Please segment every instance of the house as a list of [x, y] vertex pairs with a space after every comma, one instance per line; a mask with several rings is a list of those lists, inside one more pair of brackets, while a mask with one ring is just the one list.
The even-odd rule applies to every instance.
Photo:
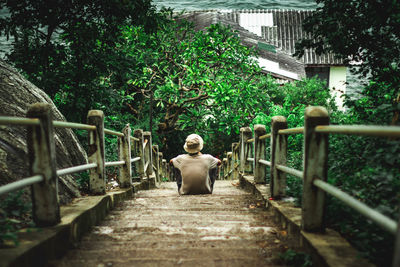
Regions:
[[316, 75], [322, 80], [325, 80], [332, 93], [336, 96], [336, 102], [339, 107], [343, 107], [343, 98], [341, 97], [346, 90], [346, 75], [347, 69], [341, 60], [335, 58], [333, 54], [317, 55], [313, 49], [307, 49], [303, 57], [299, 59], [292, 56], [295, 51], [295, 43], [305, 37], [306, 35], [302, 28], [302, 24], [305, 18], [311, 15], [313, 11], [307, 10], [287, 10], [267, 9], [265, 10], [230, 10], [208, 11], [196, 11], [185, 13], [182, 17], [194, 22], [196, 29], [202, 29], [207, 26], [214, 23], [220, 23], [225, 25], [229, 25], [238, 32], [244, 45], [258, 47], [260, 51], [258, 61], [261, 67], [268, 73], [277, 78], [281, 82], [299, 80], [305, 77], [312, 77]]

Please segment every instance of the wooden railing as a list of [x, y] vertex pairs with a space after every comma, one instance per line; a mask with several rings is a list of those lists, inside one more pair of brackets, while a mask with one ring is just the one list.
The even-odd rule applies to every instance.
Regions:
[[[223, 159], [223, 171], [225, 179], [235, 179], [241, 174], [253, 174], [255, 183], [265, 183], [267, 171], [266, 167], [269, 166], [270, 184], [270, 194], [273, 199], [279, 199], [285, 196], [286, 182], [286, 174], [292, 175], [303, 180], [302, 205], [302, 215], [301, 226], [304, 231], [323, 232], [325, 227], [323, 223], [323, 215], [325, 207], [325, 193], [332, 195], [367, 218], [374, 222], [382, 228], [396, 236], [397, 243], [394, 254], [395, 258], [394, 262], [400, 262], [400, 236], [399, 223], [371, 208], [355, 198], [326, 182], [328, 170], [328, 140], [329, 134], [345, 134], [390, 137], [400, 138], [400, 127], [392, 126], [336, 125], [329, 125], [329, 115], [324, 107], [308, 107], [305, 112], [305, 120], [304, 127], [288, 129], [286, 118], [281, 116], [272, 117], [271, 128], [271, 133], [266, 134], [266, 127], [262, 125], [254, 125], [254, 135], [249, 127], [240, 128], [240, 142], [232, 144], [232, 151], [226, 153], [227, 157]], [[289, 134], [304, 134], [303, 161], [303, 170], [297, 170], [286, 165], [287, 157], [287, 138]], [[266, 161], [266, 141], [270, 141], [270, 161]]]
[[[27, 186], [32, 186], [33, 219], [37, 226], [51, 226], [60, 222], [60, 211], [58, 197], [58, 176], [76, 173], [89, 170], [89, 190], [93, 195], [106, 194], [106, 182], [105, 167], [119, 166], [119, 187], [124, 188], [132, 187], [132, 163], [134, 163], [137, 174], [141, 180], [155, 174], [156, 182], [160, 182], [164, 179], [170, 179], [169, 165], [162, 158], [162, 153], [158, 152], [158, 146], [152, 144], [151, 133], [138, 129], [134, 131], [134, 136], [131, 136], [131, 129], [128, 124], [123, 128], [122, 133], [104, 128], [104, 113], [99, 110], [91, 110], [88, 114], [87, 124], [72, 123], [52, 120], [51, 107], [47, 104], [39, 103], [31, 106], [27, 113], [28, 118], [10, 117], [0, 116], [0, 125], [27, 125], [27, 141], [30, 172], [31, 176], [0, 187], [0, 196], [7, 193], [18, 190]], [[54, 127], [79, 129], [88, 131], [88, 163], [57, 170], [54, 136]], [[105, 134], [117, 136], [118, 140], [118, 161], [106, 162], [105, 157]]]

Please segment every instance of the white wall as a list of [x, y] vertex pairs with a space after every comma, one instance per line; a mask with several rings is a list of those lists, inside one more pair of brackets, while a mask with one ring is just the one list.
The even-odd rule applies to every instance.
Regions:
[[346, 92], [346, 67], [342, 66], [337, 66], [339, 67], [330, 67], [329, 80], [329, 86], [332, 95], [335, 95], [335, 100], [337, 105], [339, 109], [344, 110], [343, 99], [342, 95]]

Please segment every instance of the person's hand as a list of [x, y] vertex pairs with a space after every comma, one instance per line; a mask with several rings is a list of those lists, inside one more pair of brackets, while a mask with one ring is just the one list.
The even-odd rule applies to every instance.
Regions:
[[222, 163], [221, 160], [218, 159], [217, 167], [218, 165], [219, 167]]
[[172, 158], [169, 162], [169, 163], [172, 167], [173, 164], [173, 162]]

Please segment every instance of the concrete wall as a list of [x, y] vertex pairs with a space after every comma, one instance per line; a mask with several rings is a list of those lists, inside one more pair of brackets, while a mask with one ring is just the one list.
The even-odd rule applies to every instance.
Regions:
[[331, 95], [335, 95], [335, 101], [340, 110], [344, 110], [344, 106], [343, 99], [342, 95], [346, 92], [346, 76], [347, 68], [344, 66], [332, 66], [331, 68], [330, 66], [329, 77], [329, 83], [328, 85], [331, 91]]

